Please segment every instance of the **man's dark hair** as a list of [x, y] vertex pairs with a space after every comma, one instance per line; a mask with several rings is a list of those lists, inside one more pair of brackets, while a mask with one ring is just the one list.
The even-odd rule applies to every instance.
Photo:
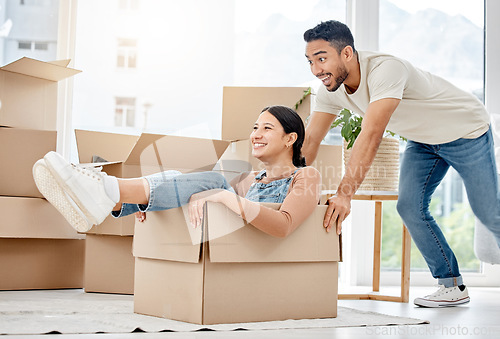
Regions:
[[309, 42], [316, 40], [324, 40], [330, 43], [337, 51], [340, 54], [343, 49], [347, 46], [351, 46], [354, 52], [356, 52], [354, 45], [354, 40], [351, 32], [348, 26], [338, 21], [332, 20], [322, 22], [313, 28], [308, 30], [304, 34], [304, 41]]

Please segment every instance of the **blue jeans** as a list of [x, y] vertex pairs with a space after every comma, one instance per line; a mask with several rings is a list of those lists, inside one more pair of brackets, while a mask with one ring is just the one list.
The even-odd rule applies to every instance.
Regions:
[[[138, 212], [158, 211], [180, 207], [188, 204], [191, 196], [197, 193], [213, 189], [224, 189], [235, 193], [234, 189], [230, 186], [224, 177], [219, 172], [200, 172], [184, 174], [178, 171], [167, 171], [143, 177], [148, 181], [150, 189], [150, 195], [148, 205], [136, 204], [131, 204], [123, 203], [120, 211], [114, 211], [110, 214], [115, 217], [123, 217]], [[244, 198], [256, 202], [282, 203], [285, 198], [294, 174], [298, 171], [295, 171], [291, 176], [268, 183], [262, 183], [254, 182]], [[254, 179], [259, 180], [265, 176], [265, 170], [263, 170]]]
[[216, 172], [201, 172], [182, 174], [178, 171], [167, 171], [143, 177], [148, 181], [150, 189], [150, 197], [147, 205], [124, 203], [120, 211], [113, 211], [112, 216], [117, 217], [121, 217], [135, 213], [139, 211], [143, 212], [165, 210], [180, 207], [188, 204], [191, 196], [196, 193], [212, 189], [225, 189], [234, 192], [232, 188], [221, 174]]
[[454, 168], [463, 179], [471, 209], [477, 217], [495, 236], [500, 247], [500, 194], [497, 170], [494, 154], [493, 139], [491, 130], [476, 139], [460, 139], [445, 144], [431, 145], [409, 141], [403, 156], [400, 173], [399, 196], [397, 208], [415, 243], [425, 259], [434, 278], [438, 278], [439, 284], [449, 287], [459, 285], [463, 283], [456, 258], [437, 223], [430, 213], [429, 206], [432, 195], [450, 167]]

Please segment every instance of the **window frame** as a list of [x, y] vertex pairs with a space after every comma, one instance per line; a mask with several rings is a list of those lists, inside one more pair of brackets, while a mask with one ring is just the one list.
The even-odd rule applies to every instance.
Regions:
[[[492, 0], [485, 0], [486, 25], [485, 29], [486, 35], [485, 75], [485, 98], [486, 106], [489, 112], [500, 112], [500, 96], [496, 95], [500, 90], [500, 65], [494, 61], [500, 59], [500, 47], [488, 41], [496, 42], [500, 40], [500, 25], [494, 23], [500, 22], [500, 2]], [[356, 44], [359, 49], [378, 50], [379, 15], [379, 0], [346, 0], [346, 22], [351, 28], [355, 37]], [[69, 78], [58, 83], [59, 89], [58, 101], [57, 150], [69, 160], [73, 133], [72, 126], [72, 105], [73, 79]], [[57, 53], [58, 59], [69, 59], [74, 60], [75, 52], [76, 18], [77, 0], [60, 1], [58, 30]], [[500, 279], [500, 265], [492, 265], [484, 264], [482, 273], [467, 273], [463, 274], [469, 286], [497, 286]], [[340, 274], [343, 280], [347, 280], [356, 285], [371, 285], [371, 264], [351, 265], [349, 267], [342, 265]], [[349, 246], [344, 246], [344, 251], [349, 252], [354, 262], [367, 263], [366, 258], [358, 254], [366, 252], [366, 248], [372, 248], [373, 242], [368, 231], [364, 238], [356, 237]], [[411, 272], [411, 285], [428, 285], [436, 282], [428, 272]], [[399, 272], [381, 272], [381, 284], [389, 286], [399, 281]], [[349, 239], [350, 227], [344, 227], [344, 241]], [[356, 218], [355, 223], [366, 222]], [[364, 251], [356, 251], [356, 248], [364, 248]], [[367, 211], [367, 215], [373, 214]]]
[[[500, 67], [495, 61], [500, 59], [500, 47], [494, 42], [500, 40], [500, 25], [496, 24], [500, 18], [500, 1], [485, 0], [485, 46], [489, 46], [485, 50], [485, 104], [488, 112], [500, 112], [500, 97], [496, 95], [500, 90]], [[379, 0], [347, 0], [347, 14], [346, 23], [351, 27], [358, 50], [378, 50], [379, 32]], [[372, 261], [367, 261], [366, 256], [362, 258], [361, 254], [365, 255], [368, 249], [373, 247], [373, 230], [369, 230], [366, 237], [360, 238], [354, 238], [348, 230], [345, 238], [352, 239], [349, 252], [351, 264], [358, 263], [352, 267], [341, 267], [341, 275], [346, 283], [350, 285], [371, 285], [372, 273]], [[500, 265], [493, 265], [482, 263], [482, 272], [461, 272], [464, 279], [469, 286], [497, 286], [500, 279]], [[410, 284], [416, 286], [427, 286], [437, 284], [435, 280], [427, 270], [423, 272], [411, 272]], [[400, 281], [400, 270], [381, 272], [381, 286], [397, 286]], [[351, 218], [354, 228], [360, 224], [373, 225], [373, 220], [368, 217], [374, 214], [370, 211], [365, 211], [367, 216], [363, 217], [356, 216]], [[496, 131], [500, 133], [500, 126], [496, 126]], [[362, 208], [370, 208], [368, 205]]]

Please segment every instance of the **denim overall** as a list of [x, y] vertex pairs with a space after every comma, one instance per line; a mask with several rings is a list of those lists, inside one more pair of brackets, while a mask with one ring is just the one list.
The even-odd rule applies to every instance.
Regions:
[[275, 180], [269, 183], [262, 183], [256, 182], [263, 179], [266, 175], [266, 170], [262, 170], [255, 178], [255, 182], [251, 186], [245, 197], [247, 199], [251, 201], [258, 202], [281, 203], [283, 202], [288, 192], [289, 186], [297, 170], [293, 172], [290, 176], [282, 179]]
[[[166, 210], [183, 206], [188, 204], [192, 195], [204, 191], [215, 189], [224, 189], [236, 193], [224, 177], [220, 173], [214, 172], [203, 172], [183, 174], [177, 171], [166, 171], [143, 177], [148, 181], [150, 189], [150, 196], [148, 205], [136, 204], [131, 204], [123, 203], [120, 211], [112, 211], [112, 216], [117, 218], [129, 215], [140, 211], [142, 212]], [[245, 198], [251, 201], [258, 202], [282, 203], [285, 198], [296, 170], [293, 174], [286, 178], [276, 180], [266, 184], [257, 182], [253, 183], [246, 195]], [[266, 175], [266, 171], [263, 170], [255, 177], [255, 181], [261, 180]]]

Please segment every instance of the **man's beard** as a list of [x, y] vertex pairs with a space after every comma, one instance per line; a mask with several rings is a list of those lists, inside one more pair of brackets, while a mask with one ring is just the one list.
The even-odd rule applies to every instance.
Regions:
[[330, 89], [327, 88], [327, 90], [331, 92], [335, 92], [342, 84], [345, 81], [349, 74], [345, 68], [338, 67], [337, 71], [339, 75], [335, 78], [335, 85]]

